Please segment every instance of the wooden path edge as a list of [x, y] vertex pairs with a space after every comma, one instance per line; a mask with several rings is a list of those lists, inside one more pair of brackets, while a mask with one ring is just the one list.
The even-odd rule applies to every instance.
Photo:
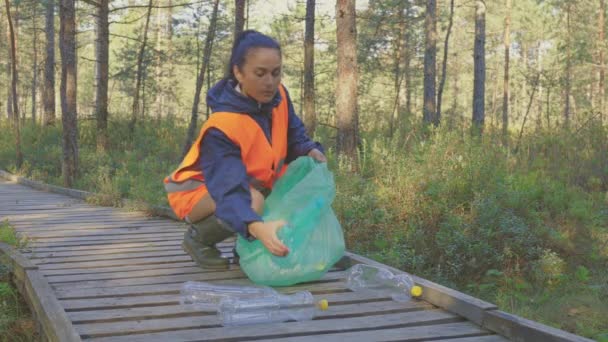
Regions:
[[[593, 340], [498, 310], [497, 306], [479, 299], [419, 277], [411, 275], [416, 284], [423, 288], [422, 299], [433, 305], [462, 316], [480, 326], [514, 341], [563, 342], [593, 342]], [[51, 319], [47, 316], [40, 316], [42, 326], [50, 341], [77, 341], [81, 340], [54, 294], [50, 286], [41, 274], [37, 271], [38, 267], [34, 265], [11, 246], [0, 243], [0, 253], [7, 254], [13, 263], [16, 278], [23, 277], [25, 288], [18, 289], [37, 302], [30, 303], [37, 315], [61, 311], [55, 319]], [[35, 189], [64, 195], [83, 200], [96, 195], [91, 192], [66, 188], [27, 179], [10, 173], [0, 169], [0, 177]], [[346, 251], [344, 258], [338, 262], [344, 267], [360, 263], [378, 266], [388, 269], [395, 273], [405, 273], [403, 271], [351, 252]], [[143, 210], [150, 215], [164, 217], [180, 221], [169, 207], [147, 205]], [[48, 294], [48, 298], [41, 301], [32, 290], [38, 290]], [[128, 204], [130, 200], [123, 199], [122, 204]], [[55, 331], [46, 331], [52, 327]], [[61, 334], [60, 339], [55, 339]]]
[[53, 290], [36, 265], [35, 265], [12, 246], [0, 241], [0, 257], [8, 259], [9, 269], [13, 275], [12, 279], [18, 290], [25, 299], [38, 324], [41, 335], [41, 340], [55, 342], [64, 342], [81, 341], [80, 335], [77, 333], [65, 311], [59, 302]]

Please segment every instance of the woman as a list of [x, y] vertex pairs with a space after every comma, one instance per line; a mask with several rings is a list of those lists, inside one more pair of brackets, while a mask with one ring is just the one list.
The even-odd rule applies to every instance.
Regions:
[[273, 183], [284, 173], [287, 164], [299, 156], [308, 155], [321, 162], [326, 162], [321, 145], [310, 140], [300, 119], [296, 116], [288, 92], [281, 83], [282, 61], [280, 46], [275, 40], [256, 31], [248, 30], [240, 34], [235, 41], [230, 61], [230, 75], [216, 84], [207, 94], [207, 102], [214, 113], [203, 126], [197, 139], [176, 171], [165, 179], [165, 187], [168, 192], [169, 202], [177, 216], [192, 224], [184, 236], [183, 247], [200, 266], [208, 268], [224, 268], [228, 266], [228, 259], [223, 258], [214, 245], [236, 232], [249, 240], [258, 239], [273, 255], [284, 256], [290, 251], [277, 237], [276, 233], [286, 223], [282, 221], [264, 222], [260, 216], [263, 210], [265, 196], [271, 191]]

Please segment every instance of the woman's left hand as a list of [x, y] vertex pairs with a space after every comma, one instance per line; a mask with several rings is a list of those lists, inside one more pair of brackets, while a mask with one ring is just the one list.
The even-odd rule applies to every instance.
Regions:
[[327, 162], [326, 156], [320, 151], [319, 150], [315, 148], [308, 152], [308, 156], [311, 157], [317, 161], [323, 163]]

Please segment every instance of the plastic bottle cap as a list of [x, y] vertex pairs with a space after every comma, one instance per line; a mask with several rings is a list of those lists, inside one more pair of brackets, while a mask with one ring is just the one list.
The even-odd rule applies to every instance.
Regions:
[[414, 297], [418, 297], [422, 295], [422, 288], [419, 286], [413, 286], [410, 291], [412, 296]]
[[322, 311], [326, 311], [328, 309], [329, 305], [328, 301], [325, 299], [321, 299], [323, 300], [319, 300], [317, 304], [318, 308]]

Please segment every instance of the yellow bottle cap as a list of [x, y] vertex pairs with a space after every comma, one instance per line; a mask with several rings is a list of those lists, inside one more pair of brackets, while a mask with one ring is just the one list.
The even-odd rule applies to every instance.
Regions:
[[317, 302], [317, 307], [322, 311], [326, 311], [328, 309], [329, 305], [328, 301], [326, 299], [322, 299]]
[[422, 295], [422, 288], [419, 286], [413, 286], [410, 291], [412, 296], [414, 297], [418, 297]]

